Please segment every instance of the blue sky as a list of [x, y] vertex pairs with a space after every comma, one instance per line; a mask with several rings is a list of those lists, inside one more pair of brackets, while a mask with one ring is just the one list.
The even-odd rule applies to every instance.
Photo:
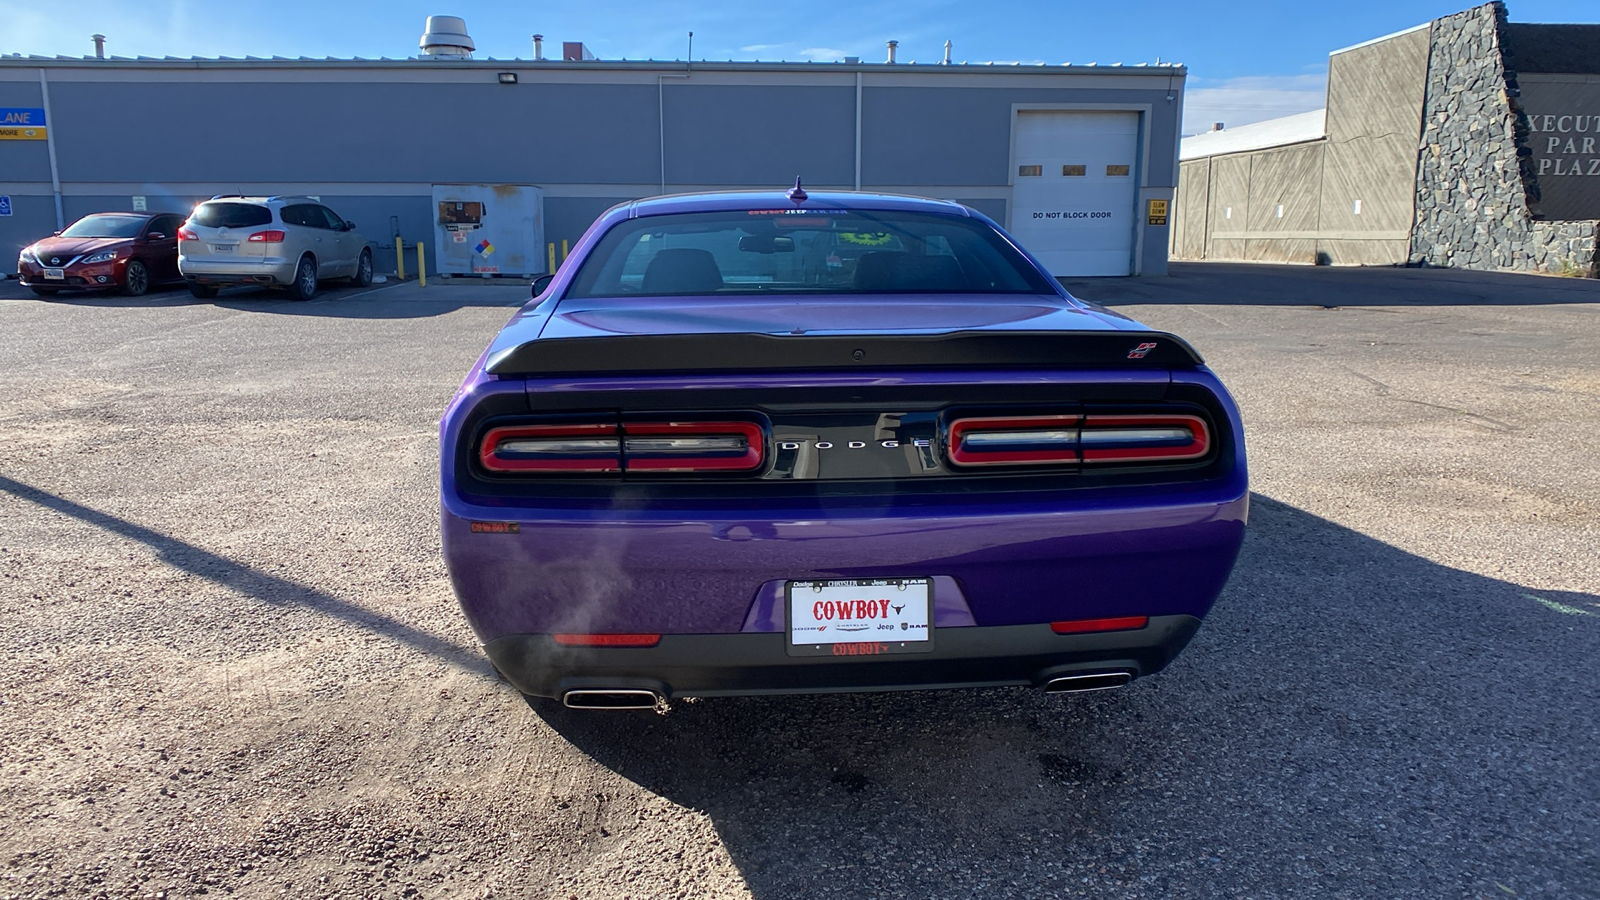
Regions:
[[[836, 3], [781, 3], [752, 0], [591, 0], [563, 3], [498, 0], [391, 0], [382, 3], [300, 0], [247, 3], [229, 0], [77, 0], [56, 4], [0, 0], [0, 53], [91, 54], [90, 33], [105, 33], [113, 56], [414, 56], [424, 20], [429, 13], [464, 16], [481, 57], [531, 57], [530, 34], [540, 32], [557, 54], [563, 40], [583, 40], [600, 58], [683, 58], [692, 29], [695, 59], [774, 59], [827, 61], [850, 55], [881, 62], [886, 39], [900, 40], [900, 61], [932, 62], [942, 58], [944, 40], [953, 40], [955, 61], [1114, 63], [1178, 61], [1190, 67], [1185, 131], [1202, 130], [1215, 120], [1234, 125], [1319, 108], [1322, 102], [1328, 52], [1458, 11], [1469, 5], [1463, 0], [1341, 0], [1337, 2], [1169, 2], [1050, 0], [852, 0]], [[1515, 0], [1507, 5], [1513, 22], [1600, 22], [1600, 0]]]

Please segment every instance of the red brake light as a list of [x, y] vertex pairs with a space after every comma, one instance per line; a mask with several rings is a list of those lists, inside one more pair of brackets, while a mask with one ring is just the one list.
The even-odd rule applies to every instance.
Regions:
[[568, 646], [617, 647], [648, 647], [658, 645], [661, 634], [629, 633], [607, 633], [585, 634], [558, 633], [551, 635], [556, 643]]
[[1157, 462], [1180, 462], [1205, 456], [1209, 450], [1209, 433], [1205, 420], [1193, 415], [1089, 415], [1084, 420], [1080, 437], [1080, 444], [1084, 463]]
[[566, 473], [618, 473], [622, 471], [621, 440], [615, 423], [582, 423], [499, 427], [490, 430], [483, 440], [479, 452], [480, 463], [492, 472], [519, 473], [557, 472]]
[[1051, 622], [1052, 632], [1059, 634], [1077, 634], [1141, 629], [1147, 626], [1148, 616], [1123, 617]]
[[186, 226], [178, 228], [178, 236], [180, 240], [199, 240], [198, 236], [199, 235]]
[[1082, 420], [1080, 415], [973, 418], [956, 419], [949, 426], [949, 454], [952, 462], [961, 466], [1078, 463], [1078, 427]]
[[676, 472], [749, 471], [763, 465], [765, 451], [764, 433], [760, 425], [745, 421], [673, 422], [626, 422], [622, 424], [625, 467], [628, 471]]
[[267, 230], [251, 234], [247, 239], [248, 242], [280, 243], [284, 241], [286, 236], [286, 232], [279, 230]]

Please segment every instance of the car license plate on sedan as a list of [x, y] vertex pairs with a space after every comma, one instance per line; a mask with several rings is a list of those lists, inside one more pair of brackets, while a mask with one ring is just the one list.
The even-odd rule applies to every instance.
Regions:
[[210, 244], [211, 248], [214, 253], [223, 254], [232, 254], [238, 244], [234, 243], [226, 243], [224, 244]]
[[900, 653], [928, 652], [932, 650], [932, 582], [930, 578], [904, 578], [789, 581], [784, 588], [787, 613], [787, 651], [794, 656], [864, 657]]
[[44, 271], [44, 278], [51, 280], [64, 280], [64, 269], [60, 268], [46, 268]]

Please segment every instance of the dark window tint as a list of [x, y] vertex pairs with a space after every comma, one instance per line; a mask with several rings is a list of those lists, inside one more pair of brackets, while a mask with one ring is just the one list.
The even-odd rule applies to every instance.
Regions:
[[319, 206], [313, 208], [320, 213], [325, 220], [324, 226], [331, 229], [341, 231], [345, 230], [344, 220], [341, 218], [329, 208]]
[[566, 296], [573, 297], [788, 293], [948, 293], [997, 294], [1054, 292], [1045, 276], [989, 225], [969, 217], [875, 210], [791, 209], [746, 210], [654, 216], [630, 220], [612, 227], [584, 261]]
[[177, 229], [181, 223], [179, 217], [171, 215], [161, 215], [152, 219], [150, 225], [146, 231], [147, 234], [161, 234], [169, 238], [174, 237]]
[[77, 221], [62, 232], [63, 237], [103, 237], [126, 238], [138, 236], [146, 221], [145, 216], [108, 215], [91, 215]]
[[267, 207], [248, 203], [217, 201], [209, 201], [196, 208], [190, 220], [196, 226], [215, 228], [242, 228], [269, 224], [273, 221], [271, 211]]

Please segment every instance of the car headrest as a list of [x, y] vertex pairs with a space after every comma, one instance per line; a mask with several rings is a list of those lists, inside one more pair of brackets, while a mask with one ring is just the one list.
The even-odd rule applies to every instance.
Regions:
[[655, 294], [686, 294], [715, 292], [725, 285], [713, 255], [709, 251], [693, 248], [672, 248], [658, 251], [646, 267], [641, 288], [643, 292]]
[[876, 251], [865, 254], [858, 259], [853, 282], [858, 289], [873, 291], [962, 290], [967, 288], [965, 276], [955, 258], [951, 256], [916, 256], [900, 251]]

